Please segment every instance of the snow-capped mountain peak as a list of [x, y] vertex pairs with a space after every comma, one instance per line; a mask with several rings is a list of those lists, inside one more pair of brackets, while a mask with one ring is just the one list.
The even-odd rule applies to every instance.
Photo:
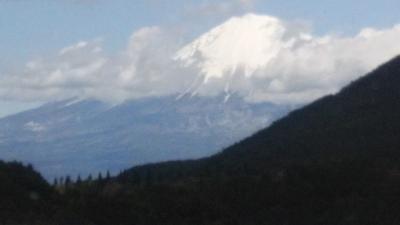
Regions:
[[286, 34], [287, 30], [283, 22], [276, 18], [269, 16], [250, 14], [239, 17], [234, 17], [222, 24], [214, 28], [178, 51], [175, 56], [175, 60], [179, 61], [185, 66], [197, 66], [204, 77], [204, 83], [213, 78], [220, 78], [224, 76], [228, 76], [238, 72], [247, 77], [252, 76], [256, 70], [267, 65], [272, 59], [278, 55], [282, 48], [286, 48], [292, 46], [295, 40], [286, 38]]

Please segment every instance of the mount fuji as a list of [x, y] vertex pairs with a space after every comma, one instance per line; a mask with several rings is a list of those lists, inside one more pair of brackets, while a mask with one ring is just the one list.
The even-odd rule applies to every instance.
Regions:
[[283, 22], [274, 17], [252, 14], [248, 14], [241, 17], [234, 17], [201, 36], [177, 52], [175, 59], [181, 61], [185, 66], [196, 65], [199, 67], [206, 83], [211, 79], [216, 78], [223, 78], [223, 76], [231, 76], [238, 73], [246, 77], [254, 76], [256, 71], [266, 66], [285, 48], [290, 48], [296, 44], [296, 42], [310, 40], [311, 38], [307, 33], [300, 33], [289, 37], [287, 29]]
[[183, 67], [195, 68], [198, 73], [198, 77], [187, 92], [204, 95], [224, 93], [228, 98], [231, 93], [237, 93], [249, 101], [268, 101], [280, 104], [283, 99], [285, 103], [292, 104], [305, 103], [329, 93], [331, 90], [300, 90], [296, 93], [290, 93], [290, 79], [297, 80], [292, 75], [289, 69], [281, 66], [281, 56], [287, 54], [289, 59], [288, 66], [297, 63], [298, 58], [295, 52], [299, 46], [318, 45], [321, 40], [314, 38], [306, 30], [296, 29], [290, 24], [273, 17], [265, 15], [247, 14], [240, 17], [234, 17], [207, 32], [177, 51], [173, 58]]
[[[79, 100], [73, 99], [48, 103], [38, 108], [0, 119], [0, 158], [8, 160], [19, 160], [32, 162], [37, 169], [49, 179], [55, 177], [69, 174], [73, 176], [92, 174], [109, 170], [113, 173], [132, 166], [146, 163], [170, 160], [197, 158], [210, 155], [270, 124], [301, 104], [280, 104], [273, 101], [254, 101], [251, 97], [254, 93], [252, 82], [257, 81], [256, 77], [263, 76], [262, 69], [268, 66], [284, 49], [293, 48], [299, 43], [309, 41], [311, 37], [307, 33], [287, 31], [287, 24], [273, 17], [249, 14], [242, 17], [235, 17], [216, 27], [178, 50], [173, 57], [173, 61], [184, 67], [195, 67], [198, 72], [197, 77], [193, 84], [179, 93], [160, 97], [146, 97], [117, 104], [110, 104], [94, 99]], [[257, 83], [261, 88], [272, 89], [279, 95], [279, 83], [271, 78], [268, 83]]]

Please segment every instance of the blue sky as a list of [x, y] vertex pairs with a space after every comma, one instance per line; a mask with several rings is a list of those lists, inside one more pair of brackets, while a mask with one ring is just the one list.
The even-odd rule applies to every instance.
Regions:
[[[122, 48], [131, 33], [141, 27], [156, 25], [162, 25], [166, 26], [180, 23], [184, 20], [192, 20], [193, 26], [202, 27], [194, 32], [199, 32], [203, 31], [229, 16], [229, 13], [240, 14], [242, 10], [229, 12], [218, 17], [214, 15], [193, 15], [194, 18], [190, 18], [190, 14], [206, 2], [217, 2], [219, 1], [183, 0], [115, 0], [111, 1], [102, 0], [0, 0], [0, 45], [1, 61], [9, 63], [25, 61], [32, 57], [46, 54], [81, 40], [88, 40], [101, 37], [106, 41], [105, 47], [111, 50]], [[252, 11], [263, 14], [273, 15], [283, 19], [294, 20], [303, 20], [312, 24], [314, 30], [318, 33], [334, 32], [339, 33], [354, 33], [365, 27], [388, 27], [400, 21], [400, 1], [396, 0], [355, 0], [351, 1], [343, 0], [310, 0], [306, 1], [296, 0], [286, 1], [272, 0], [256, 1], [253, 7], [245, 10]]]
[[[206, 0], [64, 0], [0, 0], [0, 72], [19, 67], [31, 59], [53, 54], [62, 48], [82, 40], [102, 39], [105, 50], [109, 52], [116, 52], [124, 49], [131, 34], [142, 27], [156, 26], [176, 28], [184, 27], [183, 38], [190, 39], [227, 19], [233, 15], [237, 15], [249, 12], [272, 15], [284, 20], [299, 21], [309, 24], [316, 34], [329, 34], [352, 35], [367, 27], [372, 27], [380, 29], [400, 23], [400, 0], [352, 0], [311, 0], [307, 1], [297, 0], [286, 1], [278, 0], [253, 1], [249, 0], [216, 1]], [[0, 100], [0, 116], [15, 112], [32, 106], [32, 103], [6, 103]]]

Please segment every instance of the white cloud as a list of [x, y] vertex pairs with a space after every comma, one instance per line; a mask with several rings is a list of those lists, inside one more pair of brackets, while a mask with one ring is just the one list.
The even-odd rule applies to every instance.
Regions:
[[[250, 101], [266, 101], [284, 104], [305, 103], [326, 94], [336, 92], [338, 89], [394, 56], [400, 53], [400, 26], [384, 29], [366, 28], [354, 37], [343, 37], [330, 35], [319, 37], [314, 35], [302, 26], [276, 19], [267, 27], [269, 32], [259, 33], [258, 25], [246, 31], [239, 40], [223, 40], [215, 41], [219, 38], [211, 35], [200, 52], [195, 49], [192, 54], [177, 61], [173, 58], [182, 47], [180, 37], [169, 29], [157, 27], [147, 27], [134, 32], [130, 38], [126, 48], [118, 54], [111, 55], [102, 51], [102, 40], [85, 41], [63, 48], [55, 55], [30, 61], [22, 69], [11, 74], [3, 74], [0, 78], [0, 99], [5, 100], [36, 101], [48, 101], [74, 97], [87, 98], [95, 98], [107, 101], [120, 101], [137, 98], [168, 95], [178, 95], [187, 92], [203, 95], [211, 95], [235, 93], [241, 95]], [[210, 69], [220, 68], [224, 68], [212, 71], [214, 76], [208, 76]], [[235, 56], [230, 62], [226, 56]], [[234, 24], [239, 33], [243, 30]], [[207, 75], [209, 80], [204, 85], [204, 80]], [[265, 28], [261, 20], [260, 30]], [[249, 5], [249, 1], [239, 1]]]
[[66, 47], [60, 50], [59, 54], [60, 56], [65, 55], [71, 52], [73, 52], [86, 47], [88, 44], [87, 42], [83, 41], [81, 41], [74, 45]]

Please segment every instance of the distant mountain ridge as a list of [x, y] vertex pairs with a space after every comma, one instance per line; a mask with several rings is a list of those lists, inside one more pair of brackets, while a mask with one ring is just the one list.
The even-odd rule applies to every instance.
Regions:
[[150, 98], [125, 102], [117, 105], [113, 105], [93, 100], [68, 100], [47, 104], [39, 108], [0, 119], [0, 157], [9, 160], [21, 160], [33, 163], [47, 178], [64, 175], [76, 176], [80, 174], [85, 176], [89, 173], [95, 174], [109, 170], [115, 174], [122, 169], [135, 165], [166, 160], [197, 158], [210, 155], [265, 126], [288, 112], [291, 108], [265, 103], [248, 103], [239, 97], [233, 96], [225, 102], [225, 96], [213, 97], [185, 97], [177, 100], [174, 96], [158, 98]]

